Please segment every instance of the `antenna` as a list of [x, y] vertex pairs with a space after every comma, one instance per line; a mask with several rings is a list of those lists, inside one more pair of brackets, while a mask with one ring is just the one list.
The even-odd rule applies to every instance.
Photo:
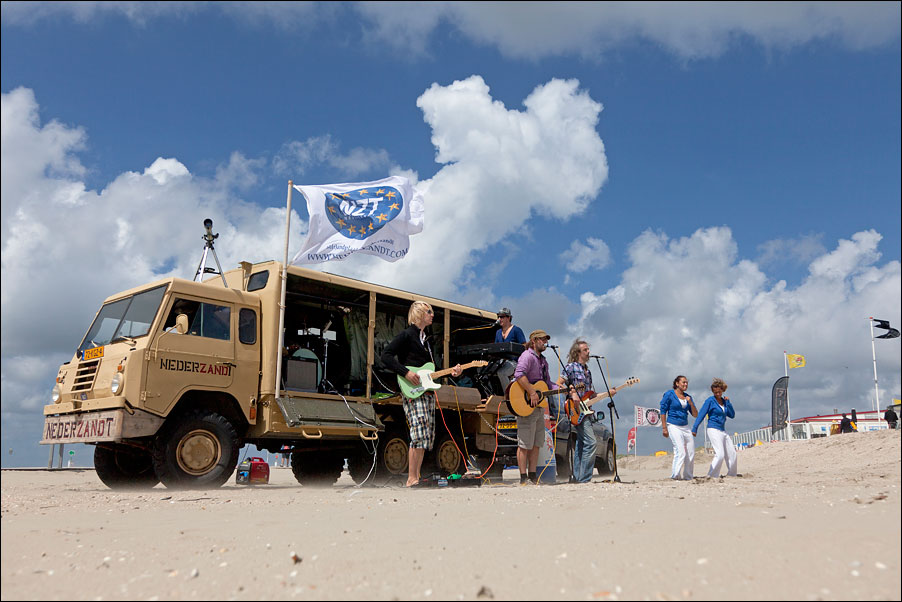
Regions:
[[[211, 218], [206, 218], [203, 223], [205, 229], [205, 233], [202, 237], [205, 243], [201, 260], [193, 281], [197, 281], [204, 274], [220, 274], [224, 287], [229, 288], [224, 277], [220, 263], [214, 247], [214, 241], [219, 237], [218, 233], [214, 234], [212, 231], [213, 222]], [[212, 252], [218, 271], [210, 267], [206, 267], [208, 252]]]

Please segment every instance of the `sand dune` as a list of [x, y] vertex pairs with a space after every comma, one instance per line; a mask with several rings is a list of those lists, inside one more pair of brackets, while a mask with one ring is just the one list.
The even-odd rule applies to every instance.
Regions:
[[[347, 476], [327, 490], [299, 487], [288, 470], [274, 469], [270, 485], [251, 488], [231, 484], [213, 491], [172, 491], [159, 487], [141, 492], [110, 491], [89, 471], [3, 471], [2, 488], [2, 599], [11, 599], [531, 599], [882, 599], [900, 600], [900, 432], [883, 432], [836, 436], [809, 442], [775, 443], [739, 452], [740, 478], [675, 482], [669, 480], [670, 458], [623, 458], [619, 485], [597, 476], [593, 484], [520, 487], [512, 479], [478, 488], [408, 490], [394, 486], [356, 488]], [[695, 475], [705, 475], [708, 458], [697, 455]]]

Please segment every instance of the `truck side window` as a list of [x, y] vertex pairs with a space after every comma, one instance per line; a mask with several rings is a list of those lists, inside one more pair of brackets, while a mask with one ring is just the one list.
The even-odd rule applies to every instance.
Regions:
[[168, 329], [174, 326], [178, 314], [182, 313], [188, 316], [189, 326], [188, 335], [199, 336], [224, 340], [230, 340], [230, 307], [205, 303], [186, 299], [176, 299], [164, 325], [164, 329]]
[[253, 345], [256, 341], [256, 327], [257, 319], [255, 311], [247, 308], [241, 308], [239, 314], [239, 340], [242, 344]]
[[251, 275], [248, 280], [247, 289], [249, 291], [256, 291], [265, 288], [268, 281], [269, 271], [265, 271], [261, 272], [258, 272]]

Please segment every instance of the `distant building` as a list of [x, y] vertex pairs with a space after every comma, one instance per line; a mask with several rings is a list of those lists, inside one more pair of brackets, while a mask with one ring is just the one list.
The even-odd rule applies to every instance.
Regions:
[[[791, 420], [794, 432], [802, 431], [808, 433], [813, 437], [831, 435], [831, 425], [841, 422], [843, 412], [836, 414], [811, 416]], [[885, 408], [876, 411], [870, 410], [857, 411], [858, 420], [856, 424], [858, 432], [883, 430], [888, 428], [887, 422], [882, 419]], [[899, 406], [895, 405], [894, 409], [899, 415]], [[846, 416], [851, 417], [851, 411], [845, 411]]]

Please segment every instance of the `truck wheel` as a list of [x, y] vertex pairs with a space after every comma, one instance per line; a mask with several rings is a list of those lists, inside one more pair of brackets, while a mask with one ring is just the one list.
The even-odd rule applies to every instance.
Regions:
[[451, 437], [446, 433], [438, 437], [433, 449], [434, 457], [434, 469], [443, 476], [457, 473], [458, 474], [465, 472], [465, 465], [458, 449]]
[[[500, 480], [503, 479], [504, 463], [500, 456], [496, 457], [494, 463], [489, 466], [492, 461], [491, 455], [487, 457], [478, 457], [478, 467], [481, 473], [485, 473], [483, 478], [488, 478]], [[485, 472], [487, 468], [489, 472]]]
[[595, 463], [597, 471], [601, 475], [614, 473], [614, 467], [615, 455], [613, 443], [609, 442], [606, 451], [605, 458], [597, 458]]
[[220, 486], [232, 476], [237, 465], [239, 449], [237, 434], [233, 425], [225, 418], [215, 412], [199, 410], [194, 410], [167, 422], [155, 441], [153, 453], [154, 469], [157, 477], [168, 488], [215, 488]]
[[97, 475], [104, 484], [112, 489], [143, 488], [153, 488], [159, 481], [154, 471], [151, 453], [128, 446], [115, 444], [113, 445], [96, 445], [94, 453], [94, 464]]
[[297, 481], [302, 485], [309, 486], [328, 487], [334, 484], [342, 474], [344, 463], [344, 456], [336, 454], [307, 452], [309, 453], [294, 452], [291, 456], [291, 463], [292, 471]]
[[388, 430], [379, 437], [376, 473], [397, 475], [406, 473], [408, 469], [409, 459], [409, 443], [407, 437], [396, 430]]
[[569, 481], [572, 474], [572, 470], [570, 464], [570, 459], [569, 454], [565, 453], [564, 454], [555, 456], [556, 462], [556, 476], [557, 480]]
[[[373, 454], [369, 453], [359, 452], [348, 457], [348, 467], [349, 473], [353, 481], [358, 485], [364, 482], [370, 474], [372, 468], [374, 468], [373, 463]], [[372, 483], [372, 479], [368, 482]], [[375, 474], [375, 470], [372, 472]]]

